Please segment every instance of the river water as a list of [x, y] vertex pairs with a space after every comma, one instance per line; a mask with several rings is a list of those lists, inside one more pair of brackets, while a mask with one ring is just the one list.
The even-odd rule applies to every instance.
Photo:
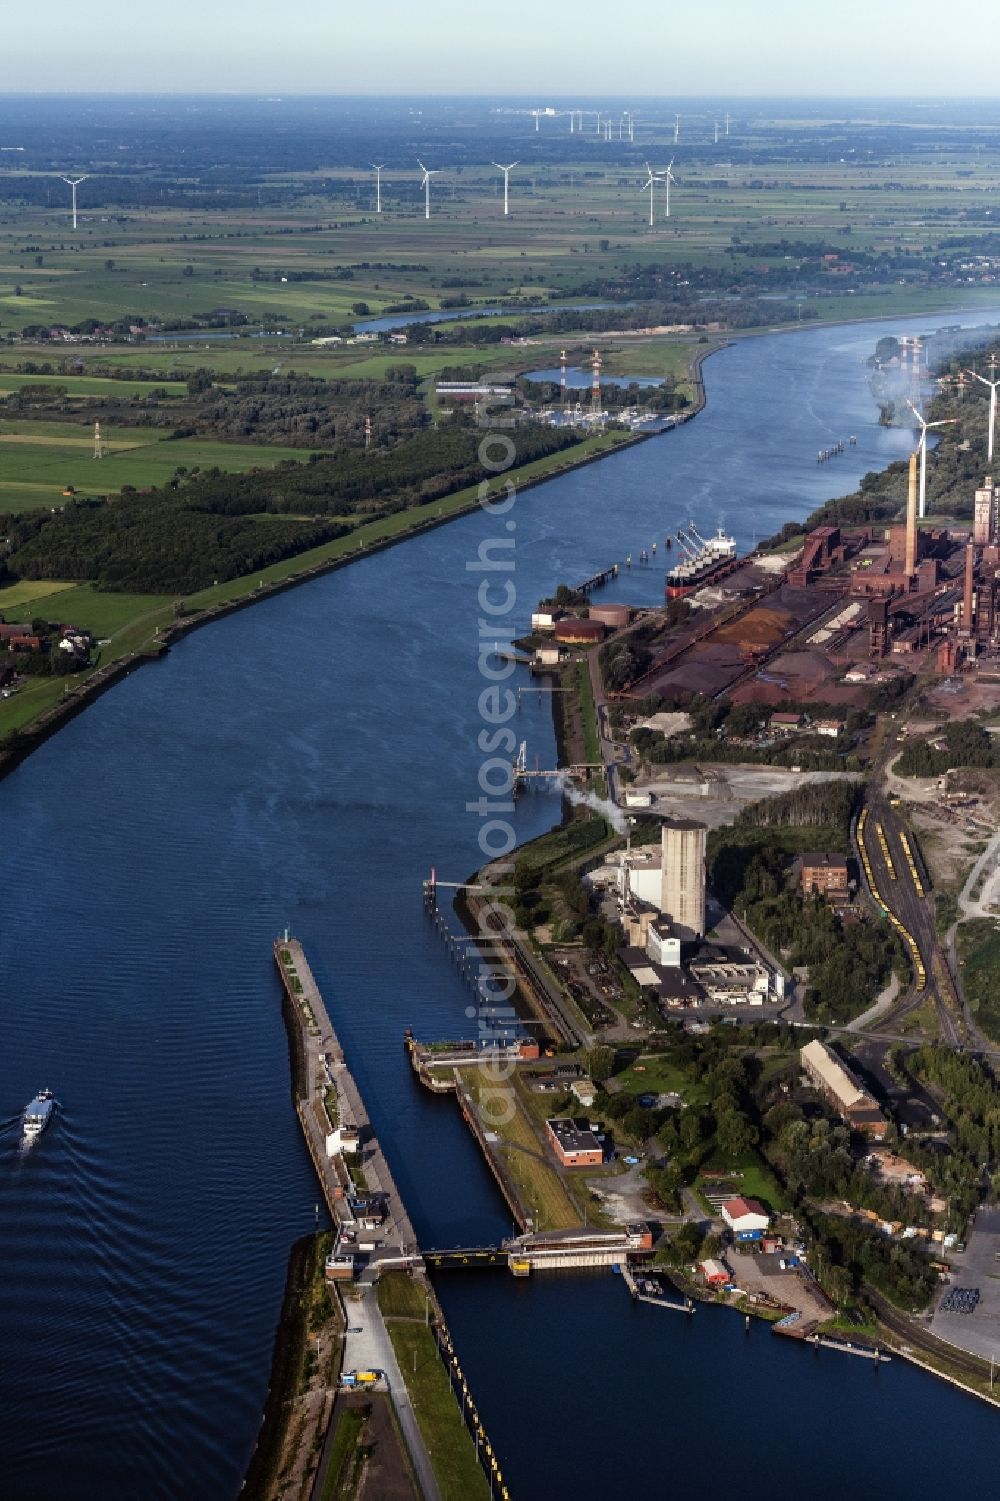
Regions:
[[[467, 996], [421, 911], [421, 881], [433, 862], [440, 878], [461, 880], [478, 865], [477, 819], [464, 805], [478, 795], [477, 575], [465, 566], [501, 523], [478, 513], [214, 624], [114, 688], [0, 784], [0, 984], [4, 1035], [0, 1056], [0, 1496], [5, 1501], [222, 1501], [236, 1496], [260, 1418], [290, 1242], [314, 1224], [317, 1191], [294, 1115], [271, 937], [287, 923], [304, 942], [424, 1246], [490, 1241], [509, 1230], [503, 1206], [454, 1106], [419, 1090], [403, 1057], [403, 1027], [429, 1038], [464, 1032]], [[439, 1279], [439, 1292], [476, 1396], [517, 1501], [738, 1488], [753, 1498], [778, 1488], [839, 1497], [849, 1477], [884, 1496], [931, 1496], [944, 1485], [993, 1487], [996, 1414], [899, 1362], [875, 1374], [861, 1361], [804, 1352], [708, 1309], [689, 1322], [655, 1309], [634, 1309], [616, 1277], [563, 1276], [526, 1286], [486, 1274]], [[707, 362], [708, 409], [682, 428], [527, 492], [515, 502], [517, 621], [558, 581], [573, 582], [695, 519], [703, 533], [723, 520], [745, 546], [907, 450], [905, 437], [878, 428], [862, 365], [885, 324], [747, 339]], [[18, 1154], [18, 1112], [42, 1084], [61, 1101], [58, 1120], [27, 1156]], [[547, 705], [527, 694], [517, 729], [547, 765], [554, 743]], [[608, 596], [645, 602], [662, 596], [662, 569], [625, 570]], [[518, 835], [532, 837], [558, 818], [557, 801], [543, 793], [520, 800]], [[858, 445], [819, 467], [816, 449], [853, 432]], [[901, 333], [945, 321], [919, 318], [897, 325]]]

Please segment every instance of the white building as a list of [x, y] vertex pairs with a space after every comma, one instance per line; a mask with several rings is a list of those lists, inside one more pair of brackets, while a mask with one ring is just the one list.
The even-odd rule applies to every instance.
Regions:
[[655, 846], [641, 846], [620, 853], [618, 857], [619, 867], [618, 894], [621, 901], [626, 902], [630, 896], [660, 911], [662, 890], [662, 850]]
[[325, 1144], [328, 1157], [332, 1157], [338, 1153], [343, 1154], [357, 1154], [360, 1150], [360, 1136], [356, 1127], [346, 1124], [336, 1128], [327, 1134]]
[[646, 952], [653, 963], [665, 968], [679, 968], [681, 963], [681, 940], [670, 922], [661, 918], [652, 922], [648, 930]]
[[726, 1224], [734, 1234], [744, 1234], [767, 1231], [771, 1218], [757, 1200], [738, 1197], [725, 1201], [721, 1206], [721, 1216]]

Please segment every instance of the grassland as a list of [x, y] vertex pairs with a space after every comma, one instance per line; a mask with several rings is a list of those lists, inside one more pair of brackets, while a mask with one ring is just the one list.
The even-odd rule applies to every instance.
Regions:
[[502, 1161], [522, 1200], [533, 1215], [535, 1229], [565, 1229], [580, 1225], [584, 1217], [544, 1145], [532, 1118], [527, 1094], [516, 1075], [504, 1085], [505, 1097], [510, 1103], [509, 1120], [495, 1119], [502, 1113], [489, 1107], [498, 1087], [495, 1081], [485, 1079], [476, 1067], [460, 1069], [462, 1079], [478, 1110], [485, 1105], [483, 1117], [486, 1128], [497, 1133]]
[[141, 489], [167, 484], [179, 467], [208, 469], [214, 467], [233, 472], [272, 467], [283, 460], [306, 462], [309, 450], [252, 444], [229, 443], [194, 437], [174, 440], [164, 430], [113, 429], [103, 436], [108, 450], [105, 458], [95, 460], [93, 433], [67, 423], [19, 423], [15, 430], [0, 433], [0, 509], [23, 510], [60, 505], [64, 490], [71, 487], [81, 496], [115, 495], [125, 486]]
[[656, 1054], [642, 1054], [625, 1070], [614, 1078], [622, 1092], [637, 1096], [645, 1094], [675, 1093], [680, 1095], [687, 1105], [693, 1106], [707, 1104], [709, 1096], [706, 1089], [681, 1068], [669, 1060]]

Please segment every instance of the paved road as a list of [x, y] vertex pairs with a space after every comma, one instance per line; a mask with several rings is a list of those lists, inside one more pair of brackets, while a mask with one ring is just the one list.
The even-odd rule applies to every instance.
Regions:
[[[378, 1304], [376, 1289], [369, 1285], [364, 1288], [360, 1299], [346, 1298], [345, 1303], [350, 1322], [345, 1339], [343, 1370], [347, 1371], [373, 1369], [385, 1372], [402, 1433], [425, 1501], [441, 1501], [441, 1495], [426, 1446], [418, 1425], [402, 1373]], [[354, 1328], [360, 1328], [361, 1333], [350, 1333]]]

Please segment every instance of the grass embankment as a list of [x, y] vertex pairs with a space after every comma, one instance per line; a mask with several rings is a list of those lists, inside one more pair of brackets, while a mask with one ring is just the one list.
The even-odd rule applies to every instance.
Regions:
[[993, 919], [974, 919], [960, 923], [956, 935], [963, 992], [976, 1024], [995, 1042], [1000, 1042], [1000, 992], [997, 985], [997, 976], [1000, 971], [1000, 927]]
[[597, 722], [597, 716], [589, 667], [589, 663], [585, 660], [577, 664], [577, 689], [583, 736], [583, 747], [586, 762], [593, 764], [602, 762], [600, 739]]
[[490, 1488], [476, 1456], [475, 1444], [467, 1428], [430, 1326], [423, 1322], [426, 1295], [404, 1272], [391, 1272], [379, 1279], [378, 1294], [379, 1302], [444, 1501], [488, 1501]]
[[319, 1493], [319, 1501], [340, 1501], [354, 1494], [358, 1465], [364, 1461], [360, 1442], [372, 1405], [368, 1402], [358, 1407], [345, 1407], [338, 1413], [326, 1471]]
[[[535, 1229], [564, 1229], [582, 1225], [583, 1215], [546, 1148], [533, 1120], [524, 1086], [516, 1075], [499, 1085], [492, 1076], [484, 1077], [478, 1067], [461, 1068], [460, 1073], [486, 1130], [495, 1133], [498, 1139], [493, 1145], [522, 1202], [533, 1216]], [[500, 1112], [498, 1094], [500, 1090], [509, 1109]]]
[[323, 1232], [301, 1238], [292, 1248], [283, 1303], [275, 1337], [268, 1397], [257, 1444], [241, 1492], [244, 1501], [271, 1501], [287, 1478], [315, 1465], [323, 1439], [322, 1422], [326, 1390], [337, 1382], [341, 1345], [336, 1336], [341, 1326], [339, 1306], [331, 1299], [324, 1278], [324, 1262], [332, 1244], [332, 1233]]

